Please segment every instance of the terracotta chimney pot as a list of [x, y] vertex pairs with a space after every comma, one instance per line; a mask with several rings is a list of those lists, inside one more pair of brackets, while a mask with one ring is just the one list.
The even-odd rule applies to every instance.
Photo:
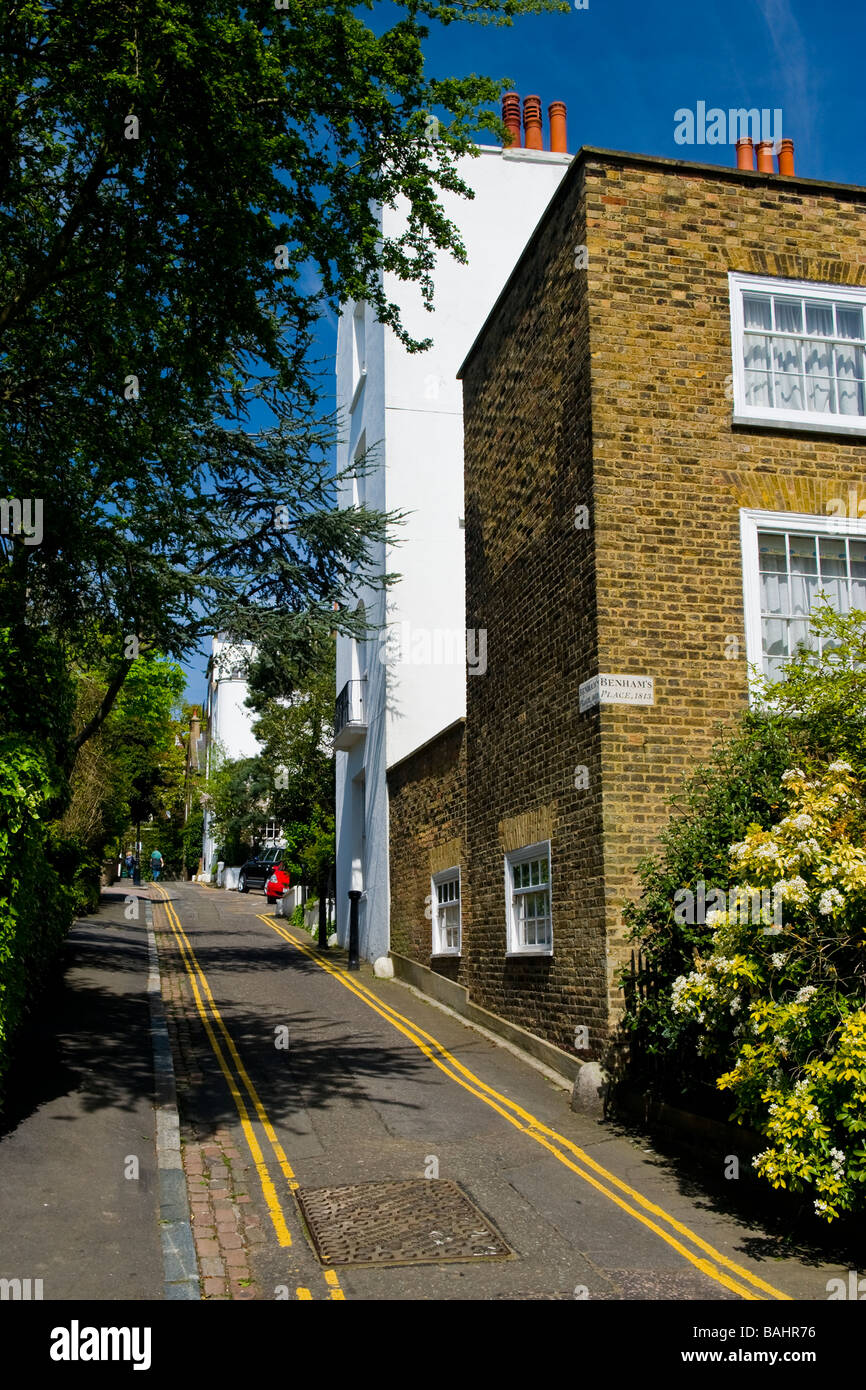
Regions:
[[779, 174], [785, 176], [793, 176], [795, 172], [794, 161], [794, 144], [792, 139], [785, 138], [780, 141], [780, 146], [778, 156], [778, 162]]
[[737, 158], [737, 168], [752, 171], [754, 170], [754, 151], [752, 137], [743, 137], [738, 139], [736, 144]]
[[770, 173], [774, 173], [775, 169], [773, 157], [773, 141], [763, 141], [758, 143], [757, 148], [757, 166], [758, 172]]
[[541, 107], [541, 98], [536, 95], [526, 96], [523, 105], [523, 112], [525, 147], [528, 149], [543, 150]]
[[510, 144], [505, 148], [520, 148], [522, 143], [521, 138], [521, 128], [520, 97], [518, 93], [510, 92], [504, 95], [502, 99], [502, 119], [511, 137]]
[[550, 148], [551, 152], [567, 153], [567, 143], [566, 120], [567, 109], [565, 103], [561, 101], [555, 101], [549, 104], [548, 110], [550, 131]]

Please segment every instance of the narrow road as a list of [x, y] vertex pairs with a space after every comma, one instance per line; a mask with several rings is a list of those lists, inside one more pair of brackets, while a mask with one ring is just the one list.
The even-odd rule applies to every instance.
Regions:
[[[827, 1279], [846, 1274], [841, 1266], [792, 1259], [774, 1237], [721, 1210], [658, 1155], [613, 1129], [570, 1111], [567, 1095], [539, 1071], [395, 981], [378, 981], [367, 967], [350, 975], [340, 950], [320, 956], [306, 933], [275, 917], [262, 898], [175, 883], [150, 890], [180, 1098], [184, 1155], [205, 1298], [417, 1300], [482, 1299], [718, 1299], [777, 1302], [826, 1299]], [[301, 1213], [333, 1224], [319, 1229], [320, 1259], [305, 1231]], [[458, 1197], [453, 1183], [471, 1200], [464, 1213], [428, 1204]]]

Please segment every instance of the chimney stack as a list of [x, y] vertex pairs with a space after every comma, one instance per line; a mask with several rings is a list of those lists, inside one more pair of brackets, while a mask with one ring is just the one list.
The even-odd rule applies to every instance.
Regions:
[[502, 99], [502, 119], [510, 134], [511, 140], [507, 148], [520, 148], [522, 143], [521, 138], [521, 128], [520, 97], [518, 93], [510, 92], [504, 95]]
[[793, 176], [795, 172], [794, 161], [794, 144], [792, 139], [788, 138], [783, 138], [780, 142], [778, 157], [778, 170], [780, 175], [785, 176]]
[[531, 95], [524, 98], [523, 109], [523, 116], [525, 145], [526, 149], [543, 150], [542, 130], [541, 99], [536, 95]]
[[747, 136], [738, 139], [736, 144], [737, 158], [737, 168], [754, 171], [754, 151], [752, 138]]
[[773, 157], [773, 141], [760, 141], [757, 146], [757, 166], [758, 172], [769, 173], [774, 173], [775, 169]]
[[566, 120], [567, 109], [565, 103], [561, 101], [555, 101], [549, 104], [548, 110], [550, 131], [550, 152], [567, 153], [567, 143]]

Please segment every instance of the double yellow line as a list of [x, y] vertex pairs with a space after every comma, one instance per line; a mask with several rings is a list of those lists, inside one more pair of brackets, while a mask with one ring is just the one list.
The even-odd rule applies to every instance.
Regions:
[[[280, 1201], [252, 1123], [249, 1110], [212, 1025], [211, 1016], [221, 1033], [237, 1074], [268, 1140], [293, 1197], [299, 1186], [297, 1179], [216, 1004], [207, 980], [167, 893], [161, 889], [157, 900], [164, 909], [188, 975], [197, 1009], [218, 1064], [233, 1098], [279, 1244], [283, 1247], [292, 1246], [292, 1239]], [[330, 1287], [330, 1299], [342, 1300], [344, 1295], [332, 1270], [324, 1275]], [[304, 1297], [311, 1297], [307, 1290]]]
[[702, 1273], [746, 1300], [764, 1301], [764, 1297], [791, 1302], [791, 1297], [718, 1251], [689, 1228], [598, 1163], [582, 1149], [478, 1078], [428, 1033], [396, 1011], [344, 971], [290, 934], [280, 923], [260, 913], [256, 916], [296, 949], [337, 980], [406, 1037], [448, 1077], [497, 1112], [500, 1116], [552, 1154], [557, 1160], [635, 1220], [644, 1225]]

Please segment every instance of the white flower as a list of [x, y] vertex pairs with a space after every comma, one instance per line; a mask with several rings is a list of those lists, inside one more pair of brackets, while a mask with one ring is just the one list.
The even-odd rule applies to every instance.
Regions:
[[814, 1203], [814, 1209], [817, 1215], [821, 1215], [830, 1211], [828, 1204], [817, 1198]]
[[738, 1012], [742, 1006], [742, 1000], [740, 995], [734, 995], [730, 1003], [730, 1011], [732, 1015]]
[[711, 929], [715, 928], [720, 922], [724, 922], [726, 918], [726, 912], [718, 909], [711, 909], [706, 912], [705, 925]]
[[795, 1003], [800, 1004], [807, 1003], [817, 992], [817, 987], [811, 985], [807, 985], [799, 990], [795, 998]]
[[834, 908], [844, 904], [844, 898], [837, 888], [829, 888], [822, 893], [819, 900], [818, 909], [819, 913], [823, 915], [832, 915]]
[[[756, 858], [761, 859], [774, 859], [780, 856], [780, 850], [778, 845], [772, 841], [768, 841], [763, 844], [758, 845], [754, 852]], [[812, 824], [810, 819], [809, 824]]]
[[782, 823], [791, 828], [799, 830], [807, 830], [811, 828], [813, 824], [813, 817], [806, 813], [802, 813], [794, 817], [786, 818]]
[[782, 952], [776, 952], [771, 955], [771, 962], [774, 968], [779, 969], [783, 966], [786, 958], [786, 953]]
[[802, 780], [805, 775], [801, 769], [797, 768], [785, 770], [782, 775], [781, 780], [784, 784], [797, 779]]
[[[773, 1040], [783, 1057], [788, 1056], [788, 1050], [787, 1039], [782, 1035], [775, 1035]], [[774, 1114], [774, 1107], [770, 1106], [770, 1113]]]
[[807, 905], [809, 897], [808, 885], [801, 876], [796, 875], [788, 879], [781, 879], [773, 885], [774, 895], [783, 902], [791, 902], [797, 905]]
[[853, 771], [851, 765], [844, 761], [837, 761], [827, 767], [828, 772], [840, 773]]

